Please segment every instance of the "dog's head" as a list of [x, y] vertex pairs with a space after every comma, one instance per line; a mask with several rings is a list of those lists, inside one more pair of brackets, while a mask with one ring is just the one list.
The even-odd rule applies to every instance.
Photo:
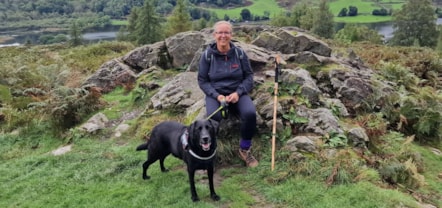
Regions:
[[215, 150], [217, 145], [216, 142], [216, 136], [218, 132], [219, 127], [219, 123], [217, 121], [209, 119], [210, 120], [197, 120], [192, 123], [189, 128], [189, 144], [191, 148], [194, 147], [199, 148], [204, 151], [206, 151]]

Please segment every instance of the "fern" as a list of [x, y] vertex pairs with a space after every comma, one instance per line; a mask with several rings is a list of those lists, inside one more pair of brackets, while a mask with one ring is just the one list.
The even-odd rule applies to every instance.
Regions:
[[424, 87], [419, 89], [420, 90], [410, 94], [404, 98], [402, 102], [402, 106], [400, 110], [401, 115], [405, 117], [407, 122], [402, 130], [406, 133], [412, 134], [416, 134], [417, 140], [425, 141], [429, 141], [440, 142], [442, 138], [442, 120], [441, 122], [442, 114], [442, 96], [436, 93], [433, 88], [428, 87]]

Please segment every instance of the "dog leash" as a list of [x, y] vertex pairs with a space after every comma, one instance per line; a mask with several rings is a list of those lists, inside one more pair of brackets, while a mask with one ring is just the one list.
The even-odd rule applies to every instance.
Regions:
[[[207, 117], [206, 120], [209, 120], [211, 117], [224, 108], [225, 108], [229, 105], [224, 101], [222, 101], [220, 107]], [[225, 117], [225, 115], [223, 115], [221, 116]]]

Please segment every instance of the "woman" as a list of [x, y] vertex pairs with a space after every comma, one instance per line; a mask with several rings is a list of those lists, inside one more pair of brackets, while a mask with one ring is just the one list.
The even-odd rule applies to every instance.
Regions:
[[[226, 21], [220, 21], [214, 24], [214, 34], [215, 42], [210, 45], [202, 55], [199, 65], [198, 76], [198, 83], [200, 87], [205, 94], [206, 107], [207, 115], [210, 115], [217, 110], [222, 103], [227, 103], [229, 109], [239, 113], [241, 121], [241, 134], [239, 154], [241, 159], [245, 162], [248, 167], [256, 167], [259, 163], [252, 155], [250, 150], [252, 145], [252, 139], [256, 130], [256, 110], [251, 98], [248, 94], [253, 89], [253, 72], [248, 57], [241, 49], [237, 47], [231, 42], [232, 36], [232, 25]], [[222, 119], [222, 113], [218, 112], [210, 118], [219, 121]]]

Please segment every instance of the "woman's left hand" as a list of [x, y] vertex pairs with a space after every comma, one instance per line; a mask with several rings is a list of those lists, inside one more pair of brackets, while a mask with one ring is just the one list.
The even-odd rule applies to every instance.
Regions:
[[239, 98], [239, 96], [237, 92], [235, 92], [227, 96], [226, 97], [226, 102], [229, 103], [234, 103], [238, 102]]

